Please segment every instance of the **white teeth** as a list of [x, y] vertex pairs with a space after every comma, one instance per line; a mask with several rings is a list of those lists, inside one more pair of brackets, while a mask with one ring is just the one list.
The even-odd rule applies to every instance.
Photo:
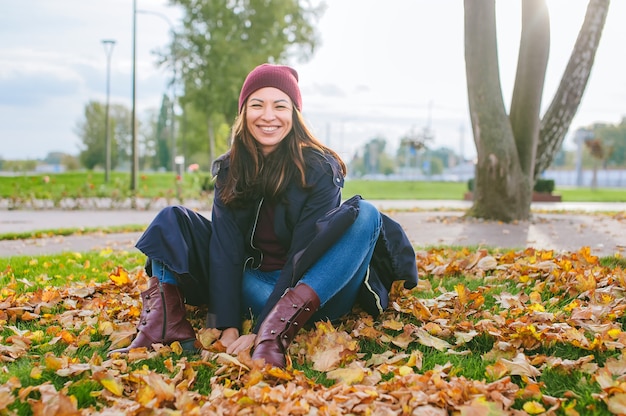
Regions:
[[278, 129], [278, 127], [261, 127], [261, 129], [263, 132], [270, 133]]

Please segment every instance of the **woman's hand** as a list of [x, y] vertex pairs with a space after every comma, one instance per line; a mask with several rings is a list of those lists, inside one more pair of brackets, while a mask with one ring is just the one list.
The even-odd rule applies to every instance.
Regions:
[[239, 332], [237, 328], [228, 328], [223, 330], [222, 334], [220, 338], [220, 342], [226, 347], [226, 352], [229, 354], [237, 354], [242, 351], [249, 349], [253, 346], [256, 334], [248, 334], [239, 336]]
[[240, 352], [251, 349], [254, 344], [255, 339], [257, 334], [247, 334], [239, 337], [233, 342], [228, 346], [226, 351], [227, 353], [236, 355]]

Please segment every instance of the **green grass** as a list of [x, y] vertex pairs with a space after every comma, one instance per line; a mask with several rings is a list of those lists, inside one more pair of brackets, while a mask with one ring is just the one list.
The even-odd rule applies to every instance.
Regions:
[[88, 282], [92, 280], [99, 283], [107, 280], [110, 272], [114, 270], [118, 265], [123, 265], [128, 269], [143, 267], [145, 259], [141, 253], [135, 251], [131, 252], [114, 252], [107, 249], [100, 252], [80, 253], [64, 253], [56, 255], [30, 256], [15, 256], [7, 258], [0, 258], [0, 287], [6, 287], [10, 284], [18, 284], [19, 289], [30, 292], [40, 290], [48, 286], [62, 286], [74, 282]]
[[365, 199], [400, 200], [406, 199], [425, 200], [457, 200], [462, 199], [467, 187], [465, 183], [455, 182], [432, 182], [410, 181], [378, 181], [356, 180], [346, 180], [343, 192], [345, 196], [350, 196], [356, 194], [362, 195]]
[[[104, 184], [104, 172], [71, 172], [73, 173], [8, 176], [0, 176], [0, 198], [9, 199], [18, 203], [34, 199], [43, 199], [58, 201], [64, 198], [103, 198], [122, 199], [131, 196], [129, 173], [113, 172], [109, 184]], [[383, 181], [375, 181], [348, 179], [343, 192], [345, 196], [360, 194], [366, 199], [409, 200], [462, 200], [468, 185], [464, 182]], [[180, 180], [172, 173], [146, 173], [139, 175], [136, 196], [147, 198], [176, 198], [181, 200], [203, 198], [202, 186], [209, 177], [208, 173], [185, 174]], [[561, 195], [564, 202], [626, 202], [626, 192], [619, 188], [605, 188], [594, 190], [587, 187], [580, 188], [564, 187], [555, 189], [555, 193]]]
[[[10, 176], [0, 176], [0, 198], [6, 198], [18, 200], [37, 199], [45, 199], [57, 201], [63, 198], [110, 198], [117, 199], [131, 196], [130, 185], [130, 175], [122, 172], [112, 172], [109, 183], [104, 183], [104, 172], [70, 172], [72, 173]], [[209, 175], [193, 174], [186, 174], [179, 178], [173, 173], [149, 173], [138, 175], [136, 196], [148, 198], [197, 198], [201, 196], [203, 182]]]
[[0, 233], [0, 240], [17, 240], [37, 238], [42, 238], [54, 236], [64, 236], [95, 233], [97, 232], [107, 234], [117, 233], [140, 232], [144, 231], [147, 225], [135, 224], [130, 224], [129, 225], [102, 227], [92, 227], [70, 228], [60, 228], [39, 230], [22, 232]]
[[603, 188], [594, 190], [586, 187], [580, 188], [567, 187], [567, 188], [556, 189], [554, 193], [562, 196], [562, 200], [566, 202], [626, 202], [626, 193], [623, 188]]

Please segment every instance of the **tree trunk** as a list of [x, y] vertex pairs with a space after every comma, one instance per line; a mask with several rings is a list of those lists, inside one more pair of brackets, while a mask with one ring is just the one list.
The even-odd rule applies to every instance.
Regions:
[[548, 10], [546, 6], [545, 0], [527, 0], [522, 2], [522, 26], [517, 69], [509, 116], [520, 160], [521, 169], [529, 181], [529, 185], [532, 189], [535, 158], [540, 126], [540, 113], [543, 89], [549, 53], [550, 41], [550, 26]]
[[593, 190], [597, 190], [598, 184], [597, 176], [598, 172], [598, 162], [594, 161], [593, 166], [592, 176], [591, 185], [591, 189]]
[[477, 151], [477, 159], [474, 202], [469, 214], [478, 217], [508, 222], [528, 218], [532, 194], [528, 179], [521, 168], [512, 128], [503, 101], [499, 73], [496, 34], [495, 0], [483, 1], [465, 0], [465, 53], [468, 96], [473, 133]]
[[215, 160], [217, 156], [215, 154], [215, 131], [213, 122], [211, 117], [210, 115], [207, 121], [208, 132], [209, 144], [209, 164], [211, 167], [214, 160]]
[[575, 45], [557, 91], [548, 109], [544, 115], [541, 122], [534, 173], [535, 178], [539, 177], [543, 171], [547, 169], [560, 149], [563, 141], [582, 99], [594, 61], [596, 52], [604, 26], [609, 6], [611, 0], [590, 0], [587, 8], [586, 15]]

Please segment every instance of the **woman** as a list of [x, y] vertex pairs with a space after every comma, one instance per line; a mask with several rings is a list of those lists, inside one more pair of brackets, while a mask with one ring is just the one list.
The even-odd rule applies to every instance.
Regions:
[[[356, 196], [340, 206], [346, 166], [336, 153], [318, 141], [302, 119], [302, 100], [296, 71], [288, 66], [263, 64], [251, 71], [243, 84], [239, 99], [239, 114], [233, 126], [231, 149], [214, 162], [215, 188], [211, 222], [185, 207], [168, 207], [159, 213], [136, 245], [148, 258], [147, 270], [151, 277], [151, 286], [142, 295], [144, 306], [139, 326], [139, 334], [127, 349], [180, 341], [189, 349], [196, 335], [185, 317], [184, 302], [209, 305], [212, 326], [222, 330], [220, 341], [232, 355], [253, 347], [252, 357], [278, 367], [285, 367], [287, 349], [298, 330], [308, 322], [323, 319], [336, 320], [350, 311], [359, 298], [376, 305], [372, 313], [377, 313], [387, 306], [387, 293], [393, 280], [406, 280], [405, 286], [414, 287], [417, 281], [414, 252], [401, 228], [370, 204]], [[251, 334], [241, 334], [241, 324], [245, 317], [252, 317], [256, 324]], [[384, 235], [385, 224], [392, 227], [391, 240]], [[370, 270], [375, 247], [380, 254]]]

